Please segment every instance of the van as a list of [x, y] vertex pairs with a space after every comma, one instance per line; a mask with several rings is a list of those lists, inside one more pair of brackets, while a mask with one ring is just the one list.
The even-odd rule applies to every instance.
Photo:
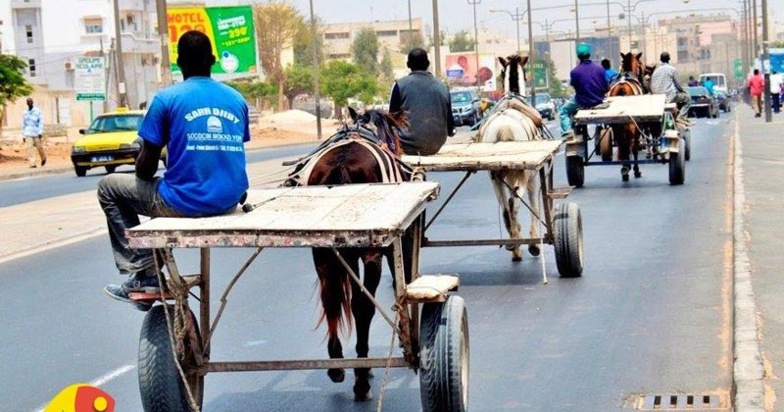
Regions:
[[699, 80], [701, 85], [706, 79], [710, 79], [714, 84], [714, 90], [718, 92], [720, 91], [726, 93], [728, 89], [726, 80], [726, 76], [722, 73], [705, 73], [701, 74]]

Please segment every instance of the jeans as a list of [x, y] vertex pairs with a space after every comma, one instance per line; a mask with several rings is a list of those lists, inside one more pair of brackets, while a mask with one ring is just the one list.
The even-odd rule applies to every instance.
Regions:
[[772, 108], [775, 113], [779, 113], [780, 111], [781, 104], [780, 103], [780, 93], [771, 93], [772, 107]]
[[[152, 249], [135, 249], [129, 248], [125, 230], [140, 224], [139, 215], [154, 217], [180, 217], [185, 215], [169, 207], [160, 196], [157, 190], [157, 186], [160, 178], [156, 178], [152, 181], [145, 181], [132, 175], [112, 174], [99, 181], [97, 194], [101, 207], [106, 215], [108, 227], [115, 263], [121, 275], [130, 275], [140, 272], [146, 272], [149, 276], [156, 268]], [[164, 263], [159, 259], [159, 266]]]
[[563, 105], [561, 107], [559, 110], [560, 122], [562, 134], [568, 132], [572, 130], [572, 116], [581, 108], [576, 102], [574, 98], [572, 98]]

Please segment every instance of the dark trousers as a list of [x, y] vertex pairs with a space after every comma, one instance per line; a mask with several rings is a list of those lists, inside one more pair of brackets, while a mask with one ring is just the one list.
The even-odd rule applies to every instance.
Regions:
[[775, 113], [779, 113], [780, 111], [781, 104], [780, 103], [780, 94], [778, 93], [771, 93], [772, 107], [772, 108]]

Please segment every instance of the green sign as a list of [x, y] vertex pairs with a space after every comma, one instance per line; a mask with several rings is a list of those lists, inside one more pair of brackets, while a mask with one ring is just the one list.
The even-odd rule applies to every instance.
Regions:
[[169, 8], [167, 13], [170, 42], [170, 56], [173, 72], [182, 72], [176, 64], [177, 56], [177, 43], [182, 34], [190, 30], [195, 30], [203, 32], [210, 38], [217, 61], [212, 70], [212, 74], [254, 74], [258, 73], [256, 55], [255, 32], [253, 21], [253, 12], [251, 6], [239, 6], [235, 7], [201, 7]]
[[545, 88], [548, 86], [547, 77], [547, 67], [546, 62], [542, 61], [537, 61], [534, 65], [535, 84], [534, 87], [537, 88]]
[[105, 61], [104, 57], [97, 57], [79, 56], [75, 62], [74, 85], [76, 92], [76, 101], [102, 101], [106, 100], [105, 83], [106, 78]]
[[742, 60], [738, 58], [735, 58], [733, 62], [733, 67], [734, 75], [735, 79], [742, 79], [743, 75]]

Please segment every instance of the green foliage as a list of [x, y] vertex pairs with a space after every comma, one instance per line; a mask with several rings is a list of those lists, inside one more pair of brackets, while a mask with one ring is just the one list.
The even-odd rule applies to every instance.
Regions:
[[380, 69], [381, 79], [386, 83], [390, 83], [394, 78], [393, 66], [391, 54], [389, 50], [385, 47], [380, 65]]
[[314, 89], [313, 85], [314, 81], [312, 68], [310, 66], [290, 65], [285, 69], [285, 76], [286, 80], [284, 86], [284, 94], [289, 101], [289, 107], [292, 107], [293, 100], [298, 95], [305, 93], [311, 93]]
[[[435, 41], [433, 37], [433, 32], [432, 34], [431, 30], [427, 29], [427, 43], [425, 49], [427, 50], [435, 46]], [[440, 31], [439, 36], [439, 46], [445, 46], [446, 44], [446, 40], [447, 36], [446, 32], [442, 31]]]
[[772, 42], [770, 47], [773, 48], [784, 48], [784, 40], [780, 41], [776, 41]]
[[353, 55], [353, 62], [372, 75], [378, 75], [378, 60], [379, 46], [377, 34], [373, 28], [363, 28], [358, 33], [353, 43], [351, 48]]
[[278, 88], [274, 85], [265, 82], [257, 81], [248, 82], [246, 81], [241, 81], [239, 82], [226, 82], [227, 85], [235, 89], [243, 95], [247, 101], [253, 102], [258, 107], [263, 106], [259, 103], [265, 102], [271, 106], [277, 108], [278, 106], [275, 97], [278, 93]]
[[409, 37], [408, 35], [404, 37], [400, 44], [400, 48], [399, 52], [403, 54], [407, 54], [414, 48], [425, 48], [424, 40], [420, 31], [415, 31]]
[[467, 31], [463, 30], [455, 34], [449, 43], [450, 52], [462, 52], [471, 51], [475, 50], [476, 42], [472, 37], [470, 37]]
[[335, 102], [336, 106], [343, 107], [347, 106], [349, 98], [358, 98], [364, 102], [371, 102], [379, 89], [374, 76], [370, 74], [358, 65], [342, 61], [333, 60], [323, 67], [320, 75], [321, 81], [321, 91], [323, 95], [331, 97]]
[[550, 82], [548, 92], [552, 98], [562, 98], [567, 97], [568, 93], [561, 82], [557, 77], [557, 73], [555, 65], [552, 59], [547, 55], [544, 61], [547, 67]]
[[18, 97], [29, 96], [32, 92], [32, 86], [28, 83], [24, 77], [25, 70], [27, 65], [24, 61], [15, 56], [0, 54], [0, 106], [4, 106], [15, 101]]
[[282, 52], [292, 46], [295, 38], [304, 23], [304, 19], [294, 7], [288, 3], [274, 2], [270, 2], [263, 4], [253, 4], [254, 19], [259, 57], [264, 73], [271, 82], [278, 85], [278, 106], [282, 106], [285, 102], [282, 91], [285, 80], [283, 67], [281, 61]]
[[294, 64], [300, 66], [307, 66], [312, 65], [313, 59], [313, 41], [315, 37], [316, 42], [316, 48], [319, 62], [324, 62], [324, 56], [323, 52], [324, 46], [323, 37], [319, 35], [321, 24], [321, 19], [316, 16], [316, 24], [315, 35], [312, 33], [310, 22], [304, 20], [298, 25], [297, 32], [294, 38], [293, 42]]

